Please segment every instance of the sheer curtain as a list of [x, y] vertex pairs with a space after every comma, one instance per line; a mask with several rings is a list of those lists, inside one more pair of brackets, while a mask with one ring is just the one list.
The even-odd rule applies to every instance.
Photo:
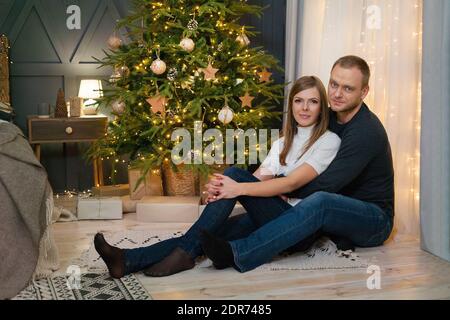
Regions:
[[[339, 57], [350, 54], [361, 56], [369, 62], [372, 71], [371, 90], [366, 102], [372, 111], [377, 114], [387, 130], [391, 144], [394, 160], [396, 189], [396, 232], [419, 236], [419, 215], [420, 183], [419, 178], [420, 156], [420, 127], [422, 39], [422, 0], [288, 0], [288, 23], [287, 68], [288, 82], [304, 75], [318, 75], [324, 83], [328, 83], [332, 65]], [[289, 23], [301, 19], [301, 23]], [[300, 48], [293, 38], [301, 43]]]

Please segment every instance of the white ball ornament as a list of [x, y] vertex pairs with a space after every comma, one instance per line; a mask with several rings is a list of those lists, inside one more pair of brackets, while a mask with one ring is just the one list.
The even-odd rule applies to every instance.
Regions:
[[232, 122], [232, 121], [234, 117], [234, 112], [231, 110], [227, 104], [219, 113], [218, 118], [222, 123], [226, 125]]
[[250, 43], [250, 41], [248, 37], [244, 34], [240, 35], [236, 38], [236, 40], [240, 45], [244, 47], [249, 45]]
[[113, 112], [119, 115], [123, 114], [126, 106], [124, 102], [120, 100], [116, 100], [112, 105]]
[[156, 60], [152, 62], [151, 68], [152, 72], [158, 75], [160, 75], [166, 72], [167, 66], [165, 62], [159, 59]]
[[107, 42], [109, 47], [113, 50], [117, 50], [122, 44], [122, 40], [116, 36], [114, 35], [110, 37], [109, 38]]
[[195, 44], [193, 40], [189, 38], [183, 38], [180, 43], [180, 47], [184, 50], [190, 53], [191, 52], [195, 49]]

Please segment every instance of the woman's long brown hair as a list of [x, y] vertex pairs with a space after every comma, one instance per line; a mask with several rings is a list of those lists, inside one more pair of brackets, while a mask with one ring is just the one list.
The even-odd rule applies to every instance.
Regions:
[[298, 131], [298, 124], [295, 119], [293, 113], [293, 101], [295, 96], [300, 92], [308, 89], [317, 88], [320, 98], [321, 110], [318, 121], [313, 130], [311, 136], [302, 153], [298, 158], [301, 158], [314, 144], [328, 129], [329, 121], [328, 99], [325, 88], [321, 80], [314, 76], [306, 76], [297, 80], [291, 89], [289, 97], [287, 120], [283, 129], [284, 147], [280, 155], [280, 163], [285, 166], [287, 156], [292, 146], [294, 138]]

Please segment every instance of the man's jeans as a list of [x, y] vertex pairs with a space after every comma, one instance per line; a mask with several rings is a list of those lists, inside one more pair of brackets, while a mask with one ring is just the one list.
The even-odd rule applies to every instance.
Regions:
[[279, 253], [319, 230], [326, 233], [344, 237], [352, 241], [358, 247], [369, 247], [380, 246], [390, 235], [393, 225], [393, 217], [374, 204], [339, 195], [322, 192], [318, 192], [305, 199], [294, 207], [282, 213], [280, 217], [266, 224], [254, 232], [248, 237], [230, 242], [234, 256], [235, 264], [239, 271], [244, 272], [251, 270], [269, 261]]
[[[200, 243], [200, 230], [206, 230], [221, 238], [230, 241], [247, 237], [254, 231], [270, 221], [278, 217], [284, 212], [293, 207], [279, 197], [251, 197], [243, 196], [236, 199], [224, 199], [207, 205], [198, 221], [189, 229], [185, 235], [177, 238], [165, 240], [148, 247], [128, 250], [124, 250], [125, 256], [125, 269], [126, 274], [137, 272], [159, 262], [170, 254], [175, 248], [180, 247], [185, 251], [194, 259], [203, 254]], [[259, 182], [259, 180], [248, 171], [232, 167], [225, 171], [224, 175], [229, 177], [238, 182]], [[238, 200], [246, 210], [246, 214], [228, 219]]]

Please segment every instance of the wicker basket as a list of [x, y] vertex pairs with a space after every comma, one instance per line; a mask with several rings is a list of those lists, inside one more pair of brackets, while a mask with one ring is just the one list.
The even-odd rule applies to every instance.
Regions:
[[182, 165], [177, 166], [178, 172], [175, 172], [170, 164], [163, 164], [163, 174], [164, 196], [197, 196], [200, 194], [199, 190], [198, 175], [189, 168]]

